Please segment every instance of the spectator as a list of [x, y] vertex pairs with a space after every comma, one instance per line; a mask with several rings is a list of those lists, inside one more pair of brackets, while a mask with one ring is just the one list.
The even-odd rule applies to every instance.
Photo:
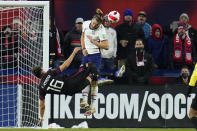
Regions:
[[12, 29], [10, 25], [6, 25], [8, 26], [4, 26], [2, 29], [1, 40], [1, 54], [0, 52], [1, 57], [0, 57], [2, 64], [3, 68], [12, 68], [17, 66], [16, 56], [15, 58], [14, 55], [15, 54], [17, 53], [17, 48], [15, 48], [14, 37], [12, 31]]
[[188, 85], [190, 80], [190, 72], [188, 67], [184, 65], [185, 66], [182, 66], [180, 73], [180, 75], [178, 79], [177, 78], [177, 83], [184, 84], [184, 85]]
[[18, 19], [20, 18], [14, 18], [12, 24], [12, 29], [14, 36], [14, 40], [16, 43], [14, 44], [18, 44], [17, 40], [18, 42], [18, 36], [20, 32], [20, 29], [22, 24], [20, 20]]
[[[182, 13], [179, 18], [180, 23], [182, 20], [186, 25], [186, 32], [187, 30], [189, 36], [191, 40], [192, 42], [193, 40], [193, 46], [194, 44], [196, 48], [197, 46], [197, 30], [192, 27], [189, 23], [189, 18], [188, 14], [184, 13]], [[196, 51], [194, 52], [197, 52], [197, 48]]]
[[178, 29], [176, 34], [175, 35], [172, 46], [174, 47], [170, 48], [174, 50], [170, 52], [172, 53], [173, 68], [176, 69], [181, 69], [182, 65], [186, 65], [190, 68], [189, 69], [193, 68], [194, 64], [195, 64], [196, 58], [195, 45], [194, 47], [193, 42], [190, 38], [187, 31], [186, 30], [186, 24], [183, 22], [179, 22], [178, 25]]
[[19, 30], [20, 27], [22, 23], [21, 22], [19, 19], [20, 18], [14, 18], [12, 24], [12, 29], [13, 31], [18, 30]]
[[169, 63], [169, 41], [167, 37], [163, 35], [162, 27], [160, 25], [156, 24], [155, 23], [152, 27], [152, 32], [151, 30], [152, 36], [149, 36], [148, 40], [147, 38], [148, 49], [148, 53], [152, 55], [155, 64], [154, 66], [155, 68], [164, 69], [168, 67]]
[[[71, 54], [75, 47], [81, 47], [81, 43], [80, 41], [82, 30], [82, 25], [84, 21], [83, 18], [77, 18], [75, 21], [75, 26], [72, 30], [67, 33], [64, 39], [63, 48], [63, 54], [65, 59], [67, 59], [67, 57]], [[70, 68], [78, 68], [80, 66], [82, 57], [82, 53], [83, 52], [79, 51], [71, 64]]]
[[[193, 40], [193, 46], [194, 44], [196, 48], [197, 44], [197, 33], [196, 29], [193, 28], [189, 23], [189, 18], [188, 14], [184, 13], [182, 13], [179, 18], [179, 21], [174, 21], [169, 25], [171, 26], [167, 26], [163, 27], [163, 31], [165, 35], [166, 34], [171, 41], [172, 38], [172, 41], [175, 33], [176, 35], [178, 27], [178, 23], [183, 21], [186, 25], [186, 32], [188, 33], [191, 40], [192, 42]], [[197, 50], [197, 48], [196, 50], [195, 53]]]
[[153, 71], [154, 65], [151, 55], [150, 55], [146, 52], [145, 52], [144, 48], [144, 44], [142, 39], [137, 39], [135, 45], [135, 50], [130, 53], [127, 59], [126, 64], [126, 71], [125, 71], [127, 79], [128, 79], [129, 84], [138, 83], [148, 84], [150, 83], [150, 79], [152, 75]]
[[128, 10], [125, 10], [123, 15], [124, 17], [124, 23], [121, 24], [114, 28], [117, 32], [117, 43], [118, 41], [117, 50], [118, 68], [125, 64], [126, 59], [129, 53], [132, 49], [134, 49], [135, 42], [137, 38], [145, 39], [144, 38], [144, 33], [141, 27], [135, 23], [134, 22], [133, 17], [133, 13], [130, 9], [126, 9]]
[[[49, 28], [50, 26], [49, 31], [49, 49], [50, 63], [50, 67], [59, 67], [60, 63], [60, 59], [62, 54], [61, 51], [60, 37], [58, 29], [55, 24], [55, 20], [54, 23], [51, 22], [51, 18], [50, 20], [50, 21], [49, 25], [50, 24]], [[52, 25], [53, 23], [55, 25]]]
[[113, 28], [109, 27], [111, 26], [111, 22], [107, 19], [107, 14], [104, 18], [104, 25], [106, 32], [107, 37], [109, 46], [109, 50], [101, 49], [101, 54], [102, 58], [101, 65], [101, 70], [106, 69], [104, 70], [109, 70], [113, 71], [114, 70], [116, 66], [115, 63], [114, 58], [116, 58], [117, 44], [117, 39], [116, 32]]
[[146, 39], [150, 36], [151, 26], [150, 24], [146, 22], [147, 18], [147, 15], [145, 11], [141, 11], [138, 13], [137, 22], [136, 23], [141, 26], [144, 32], [145, 37]]

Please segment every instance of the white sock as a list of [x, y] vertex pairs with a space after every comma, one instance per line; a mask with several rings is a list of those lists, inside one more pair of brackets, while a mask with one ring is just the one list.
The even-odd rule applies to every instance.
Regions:
[[90, 89], [90, 85], [86, 86], [82, 91], [82, 96], [83, 102], [88, 102], [88, 96]]
[[94, 86], [96, 87], [91, 87], [91, 106], [90, 104], [91, 108], [95, 107], [96, 102], [98, 93], [98, 86]]

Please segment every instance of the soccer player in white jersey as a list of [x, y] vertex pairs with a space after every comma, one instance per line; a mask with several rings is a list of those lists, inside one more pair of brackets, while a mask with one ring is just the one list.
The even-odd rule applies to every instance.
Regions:
[[[106, 36], [106, 32], [104, 27], [102, 24], [103, 19], [102, 17], [103, 13], [100, 9], [96, 9], [96, 15], [94, 15], [92, 19], [84, 22], [82, 27], [81, 44], [83, 56], [82, 59], [82, 64], [89, 63], [93, 63], [97, 68], [99, 72], [101, 61], [101, 54], [100, 49], [104, 49], [108, 50], [109, 48], [108, 41]], [[96, 112], [95, 105], [96, 100], [98, 92], [98, 82], [95, 82], [94, 85], [91, 86], [91, 103], [89, 107], [88, 100], [88, 95], [90, 91], [90, 86], [88, 86], [83, 90], [82, 91], [83, 99], [80, 105], [82, 108], [86, 108], [87, 111], [85, 113], [87, 116], [92, 114]]]

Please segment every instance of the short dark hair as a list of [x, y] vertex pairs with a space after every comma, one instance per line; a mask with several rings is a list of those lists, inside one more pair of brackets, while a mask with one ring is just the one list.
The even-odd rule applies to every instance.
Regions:
[[38, 66], [36, 66], [31, 69], [33, 74], [37, 77], [40, 78], [42, 77], [42, 68]]

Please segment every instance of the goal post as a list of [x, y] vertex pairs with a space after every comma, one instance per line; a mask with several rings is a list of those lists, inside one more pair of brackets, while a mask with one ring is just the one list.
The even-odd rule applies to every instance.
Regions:
[[[31, 67], [36, 66], [42, 66], [45, 71], [49, 68], [49, 1], [1, 1], [0, 4], [0, 64], [0, 127], [36, 127], [39, 119], [39, 91], [38, 87], [39, 81], [31, 72]], [[45, 117], [44, 127], [47, 128], [48, 124], [48, 120], [46, 116]]]

